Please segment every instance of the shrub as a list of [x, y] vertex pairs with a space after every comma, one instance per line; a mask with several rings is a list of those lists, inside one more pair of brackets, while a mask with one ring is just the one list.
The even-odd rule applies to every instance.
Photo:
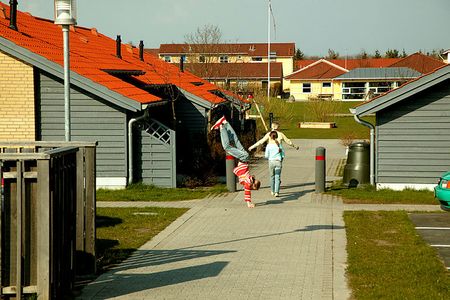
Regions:
[[327, 101], [316, 98], [311, 98], [305, 107], [305, 111], [304, 118], [305, 121], [318, 122], [334, 122], [335, 117], [339, 109], [339, 104], [335, 101]]

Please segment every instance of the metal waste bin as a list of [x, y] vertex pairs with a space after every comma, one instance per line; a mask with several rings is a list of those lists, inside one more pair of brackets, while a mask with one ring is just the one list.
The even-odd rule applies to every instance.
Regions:
[[370, 183], [370, 147], [369, 143], [365, 142], [354, 142], [349, 146], [349, 150], [346, 164], [344, 168], [343, 183], [348, 185], [350, 187], [355, 187], [362, 184]]

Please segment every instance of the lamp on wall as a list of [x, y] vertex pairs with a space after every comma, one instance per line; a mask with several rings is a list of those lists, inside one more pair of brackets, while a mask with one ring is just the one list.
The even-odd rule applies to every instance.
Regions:
[[58, 25], [62, 25], [63, 36], [64, 58], [64, 95], [65, 137], [65, 141], [71, 141], [70, 124], [70, 66], [69, 33], [69, 25], [76, 25], [76, 0], [54, 0], [55, 13], [55, 19], [54, 23]]

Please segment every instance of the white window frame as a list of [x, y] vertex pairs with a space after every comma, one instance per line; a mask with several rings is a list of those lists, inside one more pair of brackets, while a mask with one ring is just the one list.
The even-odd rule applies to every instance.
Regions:
[[228, 63], [228, 55], [221, 55], [219, 58], [220, 63]]
[[[322, 88], [331, 88], [331, 82], [323, 82], [322, 84]], [[327, 84], [327, 86], [324, 85]]]
[[[310, 83], [302, 83], [302, 93], [306, 94], [310, 94], [312, 91], [312, 84]], [[307, 89], [309, 89], [309, 91], [304, 91]], [[308, 87], [304, 85], [309, 85], [309, 87]]]

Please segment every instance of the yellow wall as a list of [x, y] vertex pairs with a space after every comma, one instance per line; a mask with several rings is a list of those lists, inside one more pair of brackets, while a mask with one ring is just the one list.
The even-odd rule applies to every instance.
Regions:
[[[332, 99], [337, 100], [341, 100], [342, 98], [341, 90], [341, 86], [340, 82], [332, 82], [331, 80], [315, 81], [309, 80], [311, 81], [290, 80], [290, 94], [294, 96], [297, 101], [307, 100], [312, 97], [316, 97], [320, 94], [331, 94], [333, 95]], [[303, 83], [311, 83], [311, 93], [303, 93]], [[331, 82], [331, 87], [327, 88], [322, 87], [322, 82]]]
[[0, 141], [25, 140], [35, 140], [35, 118], [34, 95], [33, 70], [32, 66], [28, 65], [1, 52], [0, 53]]

